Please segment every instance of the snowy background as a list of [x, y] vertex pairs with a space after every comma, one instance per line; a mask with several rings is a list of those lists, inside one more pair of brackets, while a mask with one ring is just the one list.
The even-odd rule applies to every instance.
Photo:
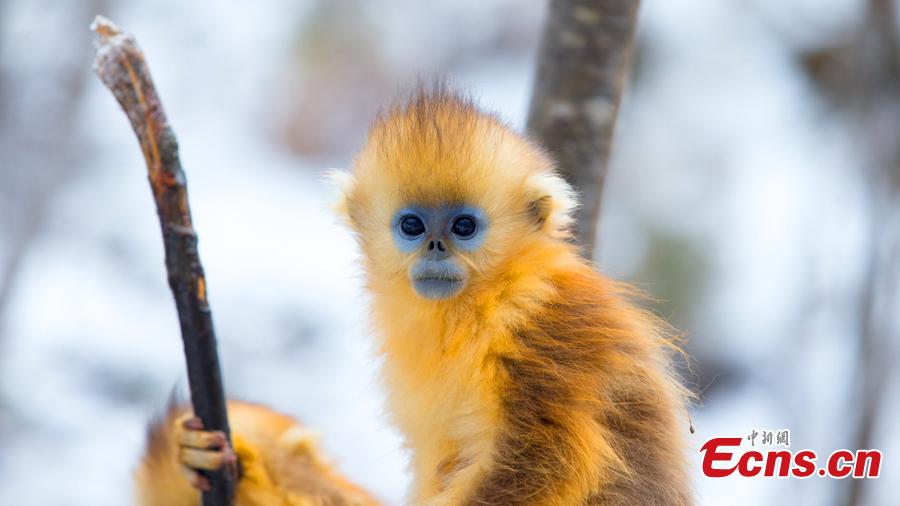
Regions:
[[[375, 111], [422, 75], [444, 74], [519, 128], [524, 125], [544, 7], [538, 0], [461, 1], [265, 0], [255, 2], [82, 0], [0, 0], [0, 505], [129, 505], [132, 471], [142, 447], [145, 421], [162, 407], [173, 388], [186, 390], [177, 320], [165, 278], [158, 226], [139, 148], [118, 105], [90, 72], [92, 53], [88, 23], [101, 12], [138, 36], [180, 142], [219, 340], [227, 391], [232, 395], [269, 404], [318, 428], [327, 451], [341, 468], [390, 504], [399, 504], [408, 478], [398, 437], [384, 422], [354, 244], [329, 211], [332, 196], [321, 178], [324, 168], [346, 167]], [[876, 51], [852, 58], [874, 32], [867, 11], [890, 0], [645, 0], [642, 4], [635, 68], [621, 114], [602, 217], [597, 264], [612, 276], [634, 282], [660, 300], [656, 309], [685, 332], [695, 364], [684, 375], [703, 400], [694, 412], [694, 449], [713, 436], [743, 436], [755, 429], [792, 429], [792, 448], [827, 453], [865, 441], [884, 451], [883, 478], [865, 482], [854, 504], [897, 504], [900, 386], [889, 366], [898, 359], [898, 212], [900, 84]], [[697, 465], [697, 489], [702, 504], [849, 504], [851, 480], [703, 479]], [[867, 398], [879, 409], [862, 418]], [[897, 18], [879, 19], [897, 34]]]

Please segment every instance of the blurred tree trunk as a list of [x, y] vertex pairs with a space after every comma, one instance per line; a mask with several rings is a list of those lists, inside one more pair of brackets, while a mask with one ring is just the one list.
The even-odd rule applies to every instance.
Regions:
[[607, 171], [612, 139], [627, 68], [629, 63], [639, 4], [639, 0], [551, 0], [539, 51], [537, 72], [527, 124], [527, 131], [544, 146], [558, 162], [561, 174], [580, 194], [581, 206], [576, 213], [576, 239], [585, 257], [593, 257], [603, 187]]
[[[868, 252], [861, 282], [858, 321], [858, 359], [854, 388], [851, 394], [858, 403], [849, 412], [859, 414], [853, 422], [854, 432], [851, 449], [868, 449], [877, 446], [876, 437], [886, 392], [891, 380], [891, 366], [897, 354], [896, 344], [890, 337], [897, 318], [898, 286], [900, 246], [900, 147], [897, 136], [900, 131], [900, 35], [897, 24], [897, 0], [868, 0], [866, 16], [848, 43], [822, 49], [806, 54], [804, 61], [809, 72], [828, 98], [846, 114], [867, 166], [865, 174], [869, 207]], [[842, 492], [837, 497], [836, 504], [855, 506], [867, 503], [865, 490], [871, 480], [848, 479], [841, 481]]]
[[[895, 345], [889, 337], [898, 315], [891, 309], [896, 307], [898, 287], [897, 257], [900, 252], [900, 238], [898, 234], [897, 210], [900, 205], [900, 119], [900, 43], [897, 25], [897, 2], [893, 0], [869, 0], [866, 25], [860, 28], [859, 40], [852, 57], [859, 62], [857, 70], [859, 77], [852, 88], [856, 95], [852, 100], [855, 105], [863, 144], [871, 153], [869, 181], [871, 199], [869, 237], [871, 250], [863, 286], [863, 302], [861, 306], [859, 332], [859, 359], [855, 392], [861, 401], [853, 449], [868, 449], [876, 447], [876, 433], [886, 399], [884, 395], [891, 380], [890, 367], [896, 352]], [[838, 503], [856, 506], [868, 503], [864, 492], [870, 480], [845, 480], [846, 498], [838, 497]]]
[[[83, 29], [98, 11], [106, 10], [111, 0], [92, 0], [82, 5], [69, 6], [69, 17], [64, 19], [64, 30], [56, 35], [69, 40], [73, 51], [47, 54], [36, 51], [28, 57], [40, 59], [37, 71], [29, 72], [0, 63], [0, 176], [3, 180], [0, 190], [0, 235], [5, 247], [0, 250], [0, 341], [4, 337], [6, 318], [23, 264], [35, 239], [39, 237], [49, 208], [58, 192], [80, 172], [83, 150], [76, 147], [85, 141], [77, 127], [79, 110], [89, 70], [84, 63], [91, 53], [90, 39]], [[6, 16], [13, 6], [0, 3], [0, 15]], [[28, 90], [48, 90], [37, 96]], [[36, 110], [41, 110], [42, 114], [32, 114]], [[37, 99], [41, 104], [29, 103]]]

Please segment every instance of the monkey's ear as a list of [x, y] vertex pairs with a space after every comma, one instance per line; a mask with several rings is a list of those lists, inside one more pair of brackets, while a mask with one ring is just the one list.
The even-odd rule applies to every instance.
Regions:
[[577, 203], [575, 193], [570, 185], [554, 172], [548, 171], [543, 171], [529, 177], [526, 191], [528, 198], [527, 210], [530, 217], [538, 230], [542, 230], [557, 236], [564, 236], [568, 234], [568, 229], [572, 222], [571, 214]]
[[353, 191], [355, 184], [355, 178], [351, 173], [338, 169], [329, 169], [326, 174], [326, 178], [330, 185], [338, 190], [339, 194], [337, 201], [333, 204], [333, 209], [337, 215], [341, 217], [348, 226], [353, 226], [349, 205], [350, 197]]
[[542, 228], [547, 219], [550, 215], [552, 211], [552, 197], [549, 195], [542, 195], [529, 201], [527, 208], [529, 216], [535, 224], [537, 228]]

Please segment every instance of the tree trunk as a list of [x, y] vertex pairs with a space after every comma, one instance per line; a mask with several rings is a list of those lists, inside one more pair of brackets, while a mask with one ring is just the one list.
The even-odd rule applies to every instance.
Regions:
[[603, 187], [607, 171], [613, 133], [626, 73], [629, 63], [639, 4], [639, 0], [552, 0], [539, 51], [537, 74], [527, 124], [527, 131], [546, 148], [557, 161], [561, 175], [580, 193], [581, 205], [576, 212], [575, 237], [585, 257], [593, 258]]

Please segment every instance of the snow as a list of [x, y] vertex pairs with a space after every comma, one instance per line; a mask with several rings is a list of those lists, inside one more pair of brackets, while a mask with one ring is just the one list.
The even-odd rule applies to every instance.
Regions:
[[[854, 173], [859, 164], [841, 126], [825, 119], [811, 91], [769, 27], [750, 13], [757, 8], [778, 28], [799, 16], [825, 31], [859, 12], [850, 0], [745, 3], [710, 0], [646, 0], [640, 13], [647, 73], [625, 98], [603, 214], [600, 267], [617, 277], [631, 280], [648, 255], [647, 223], [685, 235], [710, 250], [711, 262], [702, 299], [702, 318], [687, 337], [745, 373], [742, 383], [714, 391], [694, 412], [694, 449], [713, 436], [744, 435], [752, 429], [790, 427], [797, 446], [826, 453], [848, 443], [846, 417], [853, 360], [853, 304], [865, 238], [862, 190]], [[335, 196], [322, 174], [335, 160], [293, 155], [273, 141], [263, 110], [271, 110], [272, 81], [283, 76], [299, 27], [317, 3], [271, 0], [221, 7], [217, 2], [119, 2], [109, 14], [141, 43], [180, 144], [220, 347], [227, 393], [295, 415], [319, 432], [326, 451], [342, 470], [390, 504], [400, 504], [409, 478], [398, 434], [386, 422], [354, 241], [329, 210]], [[116, 505], [130, 503], [130, 474], [142, 449], [144, 424], [174, 389], [185, 390], [183, 357], [174, 307], [166, 284], [158, 226], [139, 148], [117, 103], [91, 74], [77, 121], [86, 138], [80, 175], [55, 198], [42, 234], [26, 256], [0, 346], [0, 505]], [[525, 124], [541, 10], [526, 1], [483, 2], [442, 0], [428, 5], [406, 0], [386, 6], [369, 4], [361, 11], [382, 38], [387, 66], [404, 86], [411, 74], [441, 71], [519, 129]], [[0, 24], [0, 65], [29, 76], [75, 51], [55, 38], [29, 36], [41, 22], [73, 29], [71, 11], [48, 9], [49, 2], [18, 1], [5, 4]], [[823, 480], [697, 479], [701, 504], [823, 504], [837, 485]], [[18, 110], [40, 115], [42, 96], [59, 91], [38, 80], [17, 101]], [[516, 40], [531, 36], [524, 49], [468, 54], [493, 40]], [[886, 476], [873, 487], [878, 505], [889, 502], [896, 466], [884, 465]], [[895, 428], [880, 428], [886, 456], [900, 445]], [[517, 32], [499, 15], [517, 5]], [[803, 31], [790, 43], [811, 44], [819, 32]], [[11, 49], [26, 40], [33, 57]], [[897, 402], [891, 402], [885, 420], [895, 419]], [[348, 152], [337, 160], [344, 168], [351, 162]]]

